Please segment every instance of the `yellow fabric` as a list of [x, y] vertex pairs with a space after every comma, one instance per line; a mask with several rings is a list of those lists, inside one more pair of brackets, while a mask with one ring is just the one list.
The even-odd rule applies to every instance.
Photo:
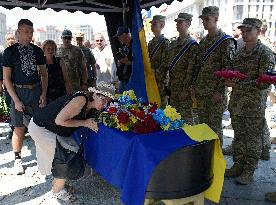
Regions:
[[139, 36], [141, 47], [143, 59], [144, 67], [144, 72], [145, 78], [146, 88], [148, 99], [148, 101], [152, 103], [156, 102], [159, 106], [161, 104], [161, 100], [158, 87], [156, 81], [154, 74], [151, 67], [148, 51], [147, 44], [146, 42], [144, 29], [143, 28], [140, 32], [139, 30]]
[[200, 124], [198, 125], [191, 126], [186, 124], [183, 128], [183, 129], [189, 137], [195, 141], [200, 142], [206, 140], [211, 140], [215, 139], [214, 151], [213, 156], [213, 175], [214, 173], [213, 181], [210, 187], [204, 192], [204, 196], [208, 199], [216, 203], [219, 203], [222, 190], [224, 181], [224, 175], [226, 167], [226, 162], [223, 155], [219, 139], [216, 133], [206, 124]]

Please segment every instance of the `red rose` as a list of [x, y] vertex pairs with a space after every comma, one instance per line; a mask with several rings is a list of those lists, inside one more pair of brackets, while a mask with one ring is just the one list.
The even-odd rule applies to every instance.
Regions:
[[144, 110], [137, 112], [136, 115], [139, 119], [143, 120], [145, 118], [145, 114]]
[[123, 124], [126, 124], [127, 123], [129, 119], [129, 115], [125, 112], [121, 112], [117, 115], [119, 116], [117, 117], [119, 122]]
[[112, 107], [108, 108], [108, 113], [111, 114], [115, 114], [117, 112], [117, 108], [115, 107]]
[[132, 113], [135, 117], [137, 112], [136, 111], [136, 110], [130, 110], [131, 114]]
[[157, 103], [153, 103], [155, 104], [152, 104], [152, 106], [149, 110], [150, 113], [154, 113], [158, 108], [158, 104]]

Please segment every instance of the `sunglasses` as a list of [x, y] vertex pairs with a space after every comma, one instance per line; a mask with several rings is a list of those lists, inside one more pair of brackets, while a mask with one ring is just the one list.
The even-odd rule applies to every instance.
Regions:
[[97, 39], [96, 42], [103, 42], [103, 40], [101, 39]]
[[68, 36], [64, 36], [64, 37], [61, 38], [67, 40], [72, 40], [72, 37]]

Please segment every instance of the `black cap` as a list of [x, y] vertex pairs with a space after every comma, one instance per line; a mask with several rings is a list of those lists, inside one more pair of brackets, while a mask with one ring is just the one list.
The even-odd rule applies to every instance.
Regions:
[[130, 31], [128, 27], [124, 26], [119, 26], [121, 27], [118, 27], [116, 35], [112, 36], [114, 37], [118, 37], [125, 33], [130, 33]]
[[62, 37], [63, 37], [67, 36], [72, 37], [72, 32], [69, 30], [64, 30], [62, 33]]

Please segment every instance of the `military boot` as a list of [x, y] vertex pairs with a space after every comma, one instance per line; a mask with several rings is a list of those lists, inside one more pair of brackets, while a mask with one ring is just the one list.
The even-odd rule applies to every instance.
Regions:
[[276, 202], [276, 192], [269, 192], [265, 194], [265, 199], [271, 202]]
[[241, 175], [243, 171], [243, 165], [238, 163], [234, 163], [234, 164], [230, 169], [226, 169], [225, 172], [225, 177], [237, 177]]
[[253, 177], [255, 169], [246, 167], [245, 165], [243, 169], [243, 170], [240, 176], [236, 177], [235, 180], [237, 184], [246, 185], [247, 185], [251, 182], [253, 181]]
[[262, 151], [262, 155], [261, 153], [260, 159], [268, 161], [269, 159], [270, 161], [270, 154], [269, 149], [263, 149]]
[[232, 144], [228, 146], [227, 147], [222, 149], [223, 154], [226, 155], [233, 155], [233, 151]]

